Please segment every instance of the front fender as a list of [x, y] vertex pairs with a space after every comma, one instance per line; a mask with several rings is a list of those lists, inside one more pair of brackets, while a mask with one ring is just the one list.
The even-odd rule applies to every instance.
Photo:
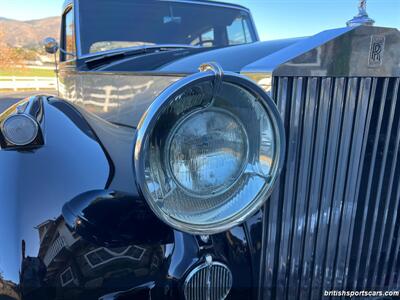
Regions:
[[[171, 233], [158, 241], [150, 239], [137, 245], [132, 242], [109, 246], [82, 237], [71, 226], [74, 220], [65, 220], [61, 210], [67, 203], [78, 209], [72, 216], [79, 216], [79, 207], [94, 208], [93, 203], [108, 203], [113, 199], [102, 192], [97, 192], [104, 200], [96, 199], [97, 194], [91, 191], [111, 189], [135, 195], [134, 199], [140, 201], [136, 188], [132, 165], [126, 162], [133, 157], [134, 129], [126, 130], [114, 126], [78, 110], [69, 103], [49, 97], [42, 97], [43, 113], [40, 124], [44, 145], [26, 149], [0, 149], [0, 297], [7, 296], [12, 299], [100, 299], [116, 299], [125, 295], [137, 299], [149, 297], [153, 299], [182, 299], [183, 284], [186, 277], [196, 266], [204, 262], [204, 257], [211, 254], [215, 259], [228, 265], [232, 271], [234, 280], [232, 299], [242, 299], [251, 298], [252, 283], [257, 282], [255, 276], [243, 274], [253, 274], [251, 243], [247, 240], [246, 225], [234, 228], [228, 232], [210, 237], [210, 242], [202, 243], [201, 238], [169, 229]], [[148, 235], [150, 227], [155, 226], [162, 232], [164, 224], [148, 221], [148, 226], [136, 221], [134, 230], [139, 230]], [[0, 120], [10, 114], [10, 110], [0, 116]], [[110, 220], [117, 220], [110, 209]], [[103, 211], [101, 217], [104, 221], [107, 214]], [[119, 221], [112, 225], [118, 228]], [[121, 214], [122, 218], [130, 214]]]
[[25, 151], [14, 151], [0, 150], [0, 270], [3, 282], [12, 287], [21, 283], [21, 276], [25, 275], [21, 269], [22, 263], [29, 257], [37, 257], [41, 249], [41, 239], [46, 229], [45, 222], [54, 222], [61, 216], [61, 209], [64, 203], [81, 193], [93, 189], [103, 189], [108, 179], [110, 171], [110, 166], [106, 156], [98, 142], [89, 133], [91, 129], [83, 124], [77, 125], [64, 113], [46, 101], [43, 101], [44, 117], [40, 125], [42, 129], [45, 142], [42, 147]]

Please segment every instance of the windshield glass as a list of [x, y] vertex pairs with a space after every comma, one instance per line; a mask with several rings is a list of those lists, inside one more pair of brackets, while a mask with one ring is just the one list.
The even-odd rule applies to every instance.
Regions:
[[249, 15], [246, 11], [228, 7], [190, 3], [141, 0], [98, 0], [94, 1], [82, 0], [79, 4], [80, 37], [82, 54], [86, 54], [126, 47], [163, 44], [180, 44], [196, 46], [216, 47], [248, 43], [256, 41], [255, 35]]

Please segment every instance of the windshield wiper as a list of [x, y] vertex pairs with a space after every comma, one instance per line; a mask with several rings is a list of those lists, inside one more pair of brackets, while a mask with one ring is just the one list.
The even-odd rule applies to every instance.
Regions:
[[127, 57], [163, 51], [170, 51], [184, 49], [197, 49], [202, 48], [198, 46], [175, 44], [167, 44], [165, 45], [160, 45], [140, 46], [125, 48], [116, 49], [103, 52], [100, 54], [85, 60], [86, 65], [90, 68], [97, 67], [109, 62], [121, 59]]

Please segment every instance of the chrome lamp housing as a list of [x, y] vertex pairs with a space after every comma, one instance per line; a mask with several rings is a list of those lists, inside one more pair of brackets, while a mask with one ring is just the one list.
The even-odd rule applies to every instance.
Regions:
[[173, 228], [193, 234], [213, 234], [227, 230], [243, 222], [261, 208], [270, 195], [282, 167], [285, 150], [285, 141], [283, 123], [274, 102], [257, 84], [235, 73], [224, 73], [218, 65], [212, 63], [200, 66], [201, 72], [187, 77], [175, 83], [168, 88], [153, 102], [139, 123], [135, 148], [134, 159], [135, 170], [139, 187], [150, 207], [158, 217]]

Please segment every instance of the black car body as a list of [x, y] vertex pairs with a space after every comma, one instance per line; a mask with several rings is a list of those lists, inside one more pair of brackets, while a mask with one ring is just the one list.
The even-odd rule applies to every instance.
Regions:
[[[121, 36], [116, 49], [103, 49], [111, 44], [103, 43], [92, 53], [82, 40], [81, 17], [91, 0], [66, 2], [64, 11], [59, 78], [59, 97], [42, 95], [23, 100], [1, 115], [0, 188], [0, 294], [7, 299], [234, 299], [321, 299], [328, 290], [397, 290], [400, 286], [400, 257], [399, 186], [397, 180], [400, 169], [399, 152], [400, 134], [400, 33], [395, 29], [366, 26], [348, 27], [326, 31], [311, 37], [260, 43], [249, 12], [243, 7], [203, 1], [153, 1], [165, 5], [188, 5], [209, 9], [225, 9], [235, 16], [247, 20], [249, 38], [234, 46], [222, 41], [196, 48], [174, 39], [161, 45], [127, 45]], [[233, 214], [229, 224], [192, 224], [177, 217], [180, 207], [170, 209], [170, 215], [163, 215], [163, 207], [150, 200], [152, 192], [147, 185], [149, 175], [141, 170], [157, 162], [157, 158], [144, 159], [160, 145], [179, 145], [169, 131], [181, 132], [172, 124], [181, 103], [215, 102], [226, 110], [236, 106], [231, 97], [244, 105], [237, 112], [250, 143], [258, 138], [258, 131], [251, 124], [262, 117], [239, 101], [247, 93], [255, 96], [252, 105], [258, 101], [270, 119], [275, 143], [268, 178], [253, 202], [239, 207], [243, 214]], [[8, 138], [7, 123], [15, 115], [23, 115], [37, 125], [37, 134], [27, 143], [18, 145]], [[185, 19], [173, 13], [163, 18], [165, 24], [180, 24]], [[226, 195], [218, 190], [204, 203]], [[209, 142], [202, 139], [199, 144], [206, 150]], [[202, 94], [210, 95], [197, 100], [199, 86]], [[165, 180], [153, 179], [153, 188]], [[236, 142], [223, 147], [239, 147], [241, 143]], [[187, 193], [185, 199], [189, 204], [193, 193]], [[223, 119], [219, 106], [215, 114]], [[162, 199], [171, 201], [167, 192]], [[103, 42], [101, 37], [89, 43]]]

